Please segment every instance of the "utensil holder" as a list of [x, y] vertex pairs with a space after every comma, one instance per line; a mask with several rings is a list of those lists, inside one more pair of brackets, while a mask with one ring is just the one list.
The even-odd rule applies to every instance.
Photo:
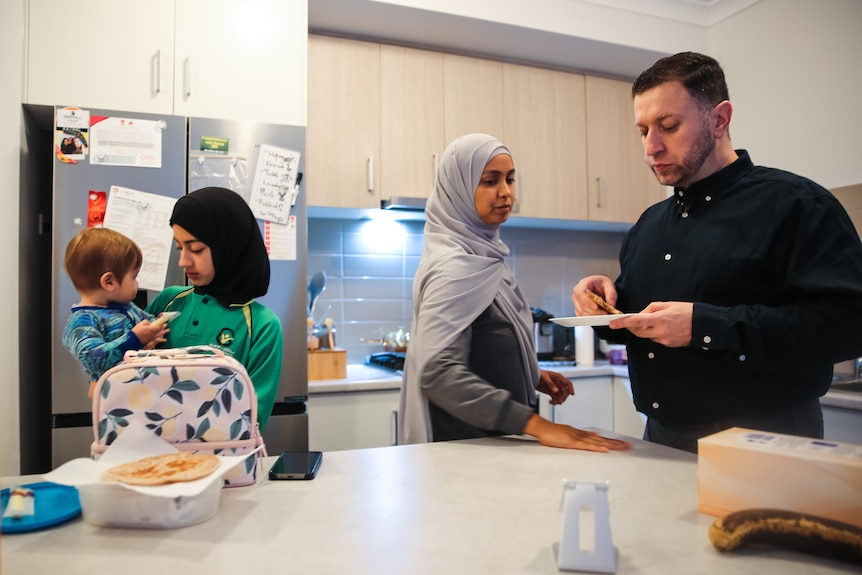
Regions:
[[342, 349], [321, 349], [308, 351], [308, 381], [318, 380], [345, 379], [347, 375], [347, 363], [346, 350]]

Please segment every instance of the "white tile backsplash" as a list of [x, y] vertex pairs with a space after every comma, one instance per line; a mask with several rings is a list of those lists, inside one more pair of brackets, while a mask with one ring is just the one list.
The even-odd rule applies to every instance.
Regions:
[[[329, 307], [338, 333], [338, 346], [348, 349], [348, 363], [361, 363], [366, 355], [383, 350], [382, 345], [365, 342], [361, 339], [377, 339], [401, 326], [409, 331], [412, 320], [412, 282], [424, 245], [423, 235], [424, 221], [372, 223], [367, 220], [347, 220], [311, 218], [308, 227], [308, 276], [323, 268], [328, 273], [327, 286], [316, 305], [316, 319]], [[571, 290], [577, 281], [587, 275], [603, 273], [615, 278], [619, 272], [618, 255], [623, 233], [516, 228], [503, 226], [500, 235], [511, 251], [508, 261], [530, 306], [540, 307], [555, 315], [572, 315]]]

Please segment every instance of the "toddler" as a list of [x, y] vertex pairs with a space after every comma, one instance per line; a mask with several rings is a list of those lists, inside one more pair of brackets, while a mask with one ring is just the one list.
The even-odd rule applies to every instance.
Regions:
[[62, 340], [64, 347], [74, 355], [90, 378], [90, 387], [88, 395], [91, 399], [95, 384], [104, 372], [121, 362], [126, 351], [152, 347], [166, 339], [167, 327], [163, 325], [152, 325], [153, 316], [142, 310], [132, 302], [138, 291], [137, 276], [142, 264], [142, 251], [130, 238], [108, 228], [87, 228], [78, 233], [69, 243], [65, 253], [64, 266], [81, 298], [80, 303], [74, 306], [65, 327]]

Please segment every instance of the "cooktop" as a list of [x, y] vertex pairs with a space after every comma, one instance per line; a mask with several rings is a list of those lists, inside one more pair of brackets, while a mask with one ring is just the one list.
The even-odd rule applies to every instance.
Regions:
[[365, 357], [365, 364], [389, 370], [398, 373], [402, 373], [406, 354], [405, 352], [382, 352], [369, 355]]

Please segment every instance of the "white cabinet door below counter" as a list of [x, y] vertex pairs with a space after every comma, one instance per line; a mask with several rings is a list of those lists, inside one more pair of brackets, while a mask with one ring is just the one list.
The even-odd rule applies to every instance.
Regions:
[[642, 439], [645, 426], [646, 416], [636, 410], [634, 404], [632, 396], [630, 379], [623, 377], [615, 377], [613, 385], [614, 387], [614, 432], [638, 439]]
[[394, 389], [355, 392], [351, 393], [323, 393], [310, 395], [308, 400], [309, 428], [309, 449], [316, 451], [333, 451], [388, 446], [397, 444], [396, 433], [400, 390]]
[[579, 428], [593, 427], [611, 431], [614, 430], [613, 405], [613, 385], [610, 377], [585, 377], [572, 379], [575, 395], [567, 399], [563, 404], [551, 406], [549, 413], [547, 408], [548, 396], [540, 392], [540, 414], [555, 422], [569, 425]]

